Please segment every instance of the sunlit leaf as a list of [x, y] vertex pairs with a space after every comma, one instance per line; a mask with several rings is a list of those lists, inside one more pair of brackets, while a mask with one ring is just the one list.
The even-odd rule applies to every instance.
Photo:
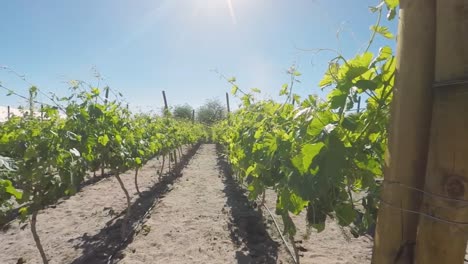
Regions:
[[373, 25], [372, 27], [371, 25], [371, 30], [372, 30], [386, 38], [391, 39], [395, 38], [394, 37], [394, 35], [390, 32], [388, 28], [384, 26], [377, 26]]
[[109, 141], [109, 137], [106, 135], [102, 135], [104, 136], [99, 136], [98, 139], [98, 141], [101, 145], [106, 146]]
[[237, 85], [233, 85], [231, 89], [231, 94], [236, 95], [236, 94], [238, 90], [238, 86]]
[[261, 93], [261, 90], [257, 88], [252, 88], [251, 91], [257, 93]]
[[319, 143], [311, 144], [305, 144], [301, 149], [300, 153], [291, 159], [291, 161], [294, 166], [299, 172], [303, 174], [307, 172], [312, 162], [315, 157], [320, 151], [324, 146], [324, 144], [320, 142]]

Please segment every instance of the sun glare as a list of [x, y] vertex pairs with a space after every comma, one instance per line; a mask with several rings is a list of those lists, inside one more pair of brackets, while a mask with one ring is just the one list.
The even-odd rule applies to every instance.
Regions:
[[229, 10], [231, 18], [232, 21], [234, 25], [237, 24], [237, 20], [234, 9], [232, 4], [232, 0], [226, 0], [227, 2], [227, 3]]
[[240, 15], [239, 12], [243, 12], [247, 8], [251, 8], [255, 1], [241, 0], [195, 0], [191, 1], [194, 12], [193, 13], [199, 16], [222, 18], [229, 19], [233, 25], [238, 25]]

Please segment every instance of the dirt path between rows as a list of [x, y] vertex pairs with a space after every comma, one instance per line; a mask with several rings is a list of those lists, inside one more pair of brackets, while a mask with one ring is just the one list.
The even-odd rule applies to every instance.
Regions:
[[156, 206], [154, 212], [145, 224], [148, 232], [140, 233], [123, 253], [123, 258], [119, 263], [131, 264], [148, 263], [163, 263], [167, 264], [188, 263], [277, 263], [278, 253], [278, 243], [272, 240], [263, 225], [259, 214], [251, 208], [246, 198], [233, 182], [224, 176], [217, 159], [215, 145], [207, 144], [202, 146], [184, 171], [182, 176], [174, 186], [173, 190]]

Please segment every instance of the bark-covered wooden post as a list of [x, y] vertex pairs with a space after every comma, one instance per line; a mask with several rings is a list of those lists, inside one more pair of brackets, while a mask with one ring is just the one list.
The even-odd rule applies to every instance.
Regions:
[[163, 109], [164, 114], [162, 115], [166, 116], [168, 112], [168, 105], [166, 96], [165, 91], [162, 91], [163, 98], [164, 104], [164, 111]]
[[[163, 98], [164, 102], [164, 116], [169, 116], [169, 109], [167, 99], [165, 92], [166, 91], [162, 91]], [[172, 154], [174, 160], [174, 164], [176, 167], [177, 163], [177, 154], [175, 149]], [[170, 158], [169, 160], [169, 165], [170, 163]]]
[[402, 187], [402, 185], [410, 186], [414, 188], [423, 188], [428, 145], [432, 100], [432, 87], [434, 68], [435, 34], [435, 7], [436, 0], [400, 0], [400, 16], [398, 34], [396, 77], [391, 116], [391, 123], [389, 139], [389, 144], [384, 171], [384, 182], [382, 187], [380, 208], [378, 214], [377, 225], [372, 263], [377, 264], [412, 263], [419, 215], [406, 212], [400, 209], [417, 211], [421, 203], [421, 194]]
[[108, 101], [109, 91], [110, 88], [108, 86], [104, 88], [105, 90], [105, 99], [104, 103], [107, 104]]
[[230, 113], [230, 104], [229, 99], [229, 95], [226, 91], [226, 100], [227, 108], [228, 116]]
[[[104, 89], [105, 91], [105, 96], [104, 103], [106, 106], [108, 102], [109, 92], [110, 87], [108, 86], [107, 85]], [[105, 176], [104, 175], [105, 169], [105, 163], [103, 163], [99, 166], [101, 166], [101, 177]]]
[[10, 106], [7, 106], [7, 120], [11, 119], [10, 118]]
[[357, 104], [357, 108], [356, 112], [359, 113], [360, 112], [361, 102], [361, 95], [360, 97], [359, 95]]
[[468, 222], [468, 213], [466, 200], [468, 200], [468, 69], [468, 2], [464, 0], [437, 0], [436, 55], [433, 113], [425, 186], [426, 194], [420, 211], [432, 217], [421, 216], [418, 229], [415, 263], [422, 264], [450, 263], [457, 264], [464, 263], [468, 229], [466, 225], [459, 225], [449, 222]]

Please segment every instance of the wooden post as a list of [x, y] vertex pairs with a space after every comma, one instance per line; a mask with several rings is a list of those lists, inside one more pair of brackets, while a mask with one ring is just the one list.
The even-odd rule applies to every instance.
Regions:
[[109, 92], [109, 88], [107, 85], [105, 88], [105, 99], [104, 103], [107, 104], [108, 100]]
[[192, 113], [192, 123], [196, 122], [195, 121], [195, 111], [193, 108]]
[[468, 2], [464, 0], [437, 0], [437, 6], [436, 57], [433, 114], [425, 187], [426, 194], [420, 211], [432, 217], [420, 217], [418, 232], [415, 263], [422, 264], [450, 263], [459, 264], [464, 263], [465, 252], [467, 244], [467, 226], [449, 222], [468, 222], [468, 213], [466, 202], [461, 202], [468, 200], [468, 115]]
[[168, 105], [166, 96], [165, 91], [162, 91], [163, 98], [164, 102], [164, 108], [163, 113], [164, 111], [164, 116], [166, 116], [168, 112]]
[[[162, 91], [163, 98], [164, 102], [164, 116], [168, 116], [169, 110], [166, 96], [165, 91]], [[174, 150], [173, 153], [174, 162], [174, 166], [177, 166], [177, 157], [176, 150]], [[170, 165], [170, 160], [169, 163]]]
[[414, 254], [414, 247], [419, 216], [404, 210], [418, 211], [422, 199], [421, 194], [402, 187], [404, 185], [422, 189], [424, 185], [425, 168], [427, 156], [430, 123], [431, 117], [432, 87], [434, 68], [435, 34], [435, 16], [436, 0], [400, 0], [400, 15], [397, 52], [396, 76], [392, 106], [389, 145], [386, 156], [384, 172], [384, 181], [382, 185], [380, 208], [379, 208], [372, 261], [375, 264], [402, 264], [412, 263]]
[[[104, 104], [107, 105], [108, 101], [109, 91], [109, 87], [107, 86], [103, 89], [105, 89], [105, 97]], [[105, 176], [104, 175], [105, 165], [105, 163], [103, 163], [100, 165], [101, 169], [101, 177]]]
[[361, 101], [361, 96], [358, 97], [357, 108], [357, 113], [361, 112], [360, 111]]
[[42, 121], [44, 117], [43, 104], [41, 104], [40, 113], [40, 117]]
[[164, 103], [165, 106], [164, 106], [166, 110], [168, 109], [168, 105], [166, 96], [165, 91], [162, 91], [162, 92]]
[[229, 95], [226, 91], [226, 99], [227, 109], [228, 115], [230, 112], [230, 106], [229, 99]]
[[7, 106], [7, 120], [11, 119], [10, 118], [10, 106]]

